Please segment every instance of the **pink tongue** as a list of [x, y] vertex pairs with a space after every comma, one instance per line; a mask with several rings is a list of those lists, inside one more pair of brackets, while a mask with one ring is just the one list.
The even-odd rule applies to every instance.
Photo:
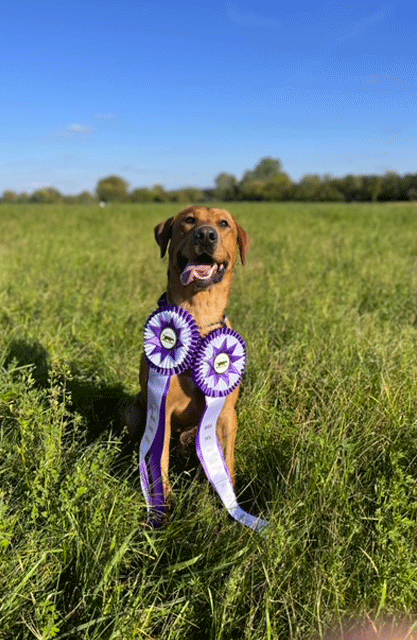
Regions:
[[180, 277], [182, 285], [186, 286], [187, 285], [194, 280], [199, 279], [208, 279], [212, 274], [215, 268], [215, 265], [196, 265], [190, 264], [185, 268]]

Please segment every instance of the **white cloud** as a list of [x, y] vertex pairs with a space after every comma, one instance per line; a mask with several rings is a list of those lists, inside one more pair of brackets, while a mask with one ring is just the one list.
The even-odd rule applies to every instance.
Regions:
[[87, 125], [76, 124], [72, 124], [67, 126], [65, 131], [71, 133], [90, 133], [94, 131], [93, 128]]
[[59, 138], [68, 138], [73, 135], [83, 135], [90, 134], [96, 131], [93, 127], [77, 123], [73, 123], [66, 126], [65, 129], [59, 132]]

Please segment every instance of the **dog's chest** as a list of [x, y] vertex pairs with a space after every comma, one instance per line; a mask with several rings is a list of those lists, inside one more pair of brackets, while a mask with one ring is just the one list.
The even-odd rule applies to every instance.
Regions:
[[181, 425], [185, 425], [196, 424], [201, 418], [205, 408], [204, 396], [194, 383], [191, 372], [187, 372], [173, 377], [169, 394], [168, 404], [172, 406], [172, 418]]

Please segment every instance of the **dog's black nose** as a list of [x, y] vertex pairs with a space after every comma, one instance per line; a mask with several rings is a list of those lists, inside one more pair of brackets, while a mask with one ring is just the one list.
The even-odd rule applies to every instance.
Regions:
[[213, 249], [216, 245], [218, 241], [218, 235], [217, 230], [210, 226], [202, 226], [194, 229], [194, 238], [196, 242], [204, 247]]

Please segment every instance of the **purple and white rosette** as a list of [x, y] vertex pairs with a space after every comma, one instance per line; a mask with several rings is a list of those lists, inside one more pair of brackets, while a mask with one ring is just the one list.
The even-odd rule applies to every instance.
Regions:
[[200, 347], [196, 357], [193, 373], [196, 385], [206, 396], [215, 397], [225, 397], [235, 390], [239, 384], [246, 367], [247, 353], [245, 341], [237, 332], [229, 328], [221, 328], [213, 331], [201, 341]]
[[255, 517], [245, 511], [239, 506], [227, 466], [225, 462], [223, 452], [217, 437], [217, 424], [225, 403], [226, 397], [236, 389], [240, 382], [246, 366], [247, 358], [246, 346], [242, 337], [235, 331], [229, 328], [222, 328], [212, 332], [202, 340], [196, 356], [193, 371], [194, 380], [197, 387], [204, 393], [206, 400], [206, 409], [199, 427], [196, 440], [197, 454], [208, 478], [231, 516], [242, 524], [260, 532], [264, 530], [268, 522], [260, 518]]
[[164, 375], [172, 375], [181, 373], [190, 368], [193, 362], [196, 350], [201, 339], [199, 330], [193, 316], [185, 310], [174, 305], [167, 305], [157, 310], [149, 317], [144, 330], [144, 351], [149, 364], [157, 373]]
[[[147, 394], [147, 414], [145, 431], [141, 441], [139, 457], [141, 486], [148, 506], [148, 514], [154, 516], [151, 522], [155, 527], [161, 525], [165, 507], [161, 467], [161, 460], [164, 442], [166, 417], [166, 403], [172, 376], [183, 372], [191, 367], [201, 338], [197, 325], [191, 314], [179, 307], [167, 305], [154, 312], [147, 321], [144, 332], [144, 350], [149, 366]], [[152, 480], [149, 479], [149, 469]]]

